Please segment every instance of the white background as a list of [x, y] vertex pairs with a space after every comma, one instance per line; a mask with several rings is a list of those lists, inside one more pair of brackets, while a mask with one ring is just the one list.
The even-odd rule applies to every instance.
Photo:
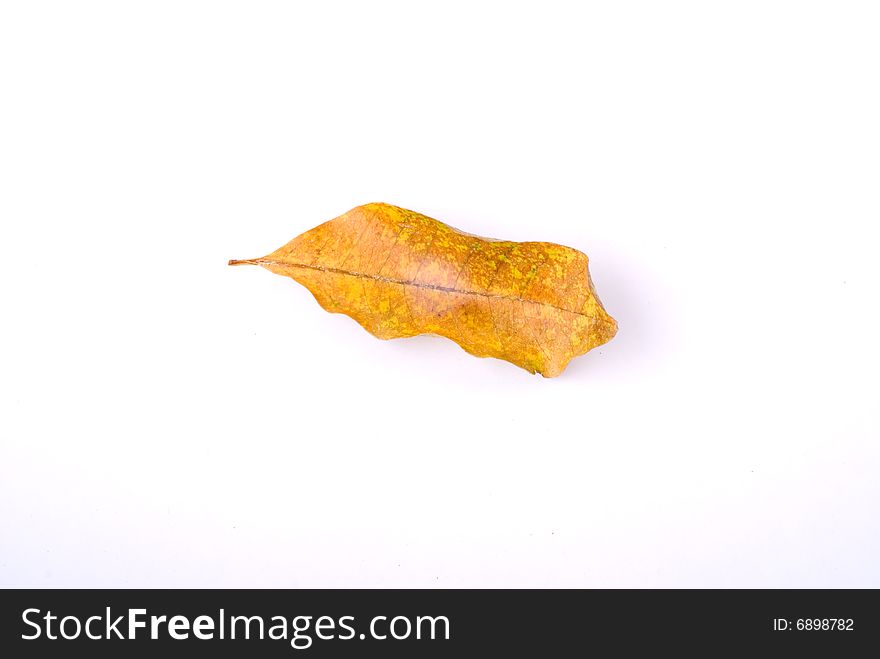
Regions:
[[[5, 2], [0, 10], [0, 586], [494, 586], [603, 587], [880, 586], [878, 221], [880, 217], [880, 16], [875, 2], [378, 3], [154, 2]], [[506, 239], [556, 241], [588, 252], [596, 288], [621, 328], [617, 337], [549, 381], [498, 361], [475, 359], [444, 338], [377, 341], [346, 316], [326, 314], [302, 286], [257, 268], [228, 268], [227, 259], [262, 256], [301, 232], [367, 201], [386, 201], [419, 211], [472, 233]]]

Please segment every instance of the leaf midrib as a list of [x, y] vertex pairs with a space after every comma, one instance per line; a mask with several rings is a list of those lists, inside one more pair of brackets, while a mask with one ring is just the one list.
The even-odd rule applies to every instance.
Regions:
[[565, 308], [551, 303], [524, 298], [514, 295], [504, 295], [493, 293], [466, 290], [418, 282], [401, 280], [396, 278], [388, 277], [338, 268], [260, 258], [248, 262], [259, 265], [271, 265], [295, 268], [300, 268], [359, 278], [370, 279], [387, 283], [443, 292], [497, 299], [523, 302], [548, 307], [576, 315], [592, 318], [589, 314], [583, 312]]

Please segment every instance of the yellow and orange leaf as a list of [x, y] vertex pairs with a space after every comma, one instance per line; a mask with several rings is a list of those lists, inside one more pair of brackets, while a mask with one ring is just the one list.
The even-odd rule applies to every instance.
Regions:
[[546, 377], [558, 376], [573, 358], [609, 341], [616, 334], [617, 323], [604, 309], [595, 292], [588, 272], [588, 257], [578, 250], [551, 243], [498, 241], [463, 233], [441, 222], [412, 211], [379, 202], [358, 207], [299, 236], [263, 258], [230, 261], [230, 265], [253, 264], [290, 277], [310, 290], [324, 310], [349, 315], [376, 337], [387, 339], [434, 333], [451, 339], [474, 356], [499, 358]]

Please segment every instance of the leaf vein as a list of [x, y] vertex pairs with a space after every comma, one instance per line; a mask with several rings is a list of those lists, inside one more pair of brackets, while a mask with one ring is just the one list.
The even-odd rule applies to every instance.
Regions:
[[292, 263], [262, 258], [264, 259], [255, 259], [249, 263], [315, 270], [338, 275], [365, 278], [388, 283], [464, 295], [477, 296], [485, 298], [515, 301], [520, 301], [534, 305], [545, 306], [576, 315], [592, 318], [592, 316], [581, 311], [565, 308], [552, 303], [537, 300], [525, 299], [517, 295], [507, 295], [454, 288], [443, 286], [411, 281], [406, 281], [395, 278], [331, 267], [327, 267], [298, 263]]

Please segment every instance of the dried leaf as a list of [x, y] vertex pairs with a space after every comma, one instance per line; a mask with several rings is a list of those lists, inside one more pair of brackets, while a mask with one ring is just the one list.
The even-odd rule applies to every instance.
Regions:
[[571, 359], [609, 341], [616, 334], [617, 324], [605, 311], [590, 281], [587, 256], [574, 249], [550, 243], [497, 241], [467, 234], [418, 213], [387, 204], [373, 203], [360, 206], [299, 236], [264, 258], [230, 261], [230, 265], [253, 264], [290, 277], [308, 288], [326, 311], [348, 314], [376, 337], [387, 339], [430, 333], [445, 336], [475, 356], [499, 358], [546, 377], [559, 375]]

